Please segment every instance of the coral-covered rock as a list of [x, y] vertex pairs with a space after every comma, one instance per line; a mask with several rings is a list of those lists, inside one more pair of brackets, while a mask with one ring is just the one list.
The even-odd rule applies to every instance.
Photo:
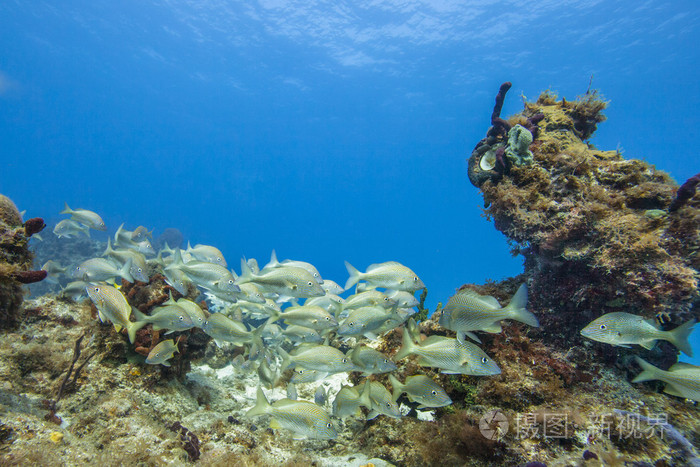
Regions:
[[515, 252], [523, 254], [530, 292], [530, 306], [539, 314], [543, 331], [550, 341], [566, 346], [581, 342], [580, 329], [594, 318], [610, 311], [626, 311], [652, 318], [660, 314], [670, 315], [669, 328], [700, 314], [695, 304], [698, 300], [698, 265], [697, 252], [700, 248], [700, 201], [691, 198], [688, 202], [689, 209], [678, 210], [671, 216], [657, 215], [669, 207], [677, 187], [669, 175], [640, 160], [626, 159], [618, 151], [601, 151], [585, 142], [605, 118], [601, 112], [607, 105], [594, 91], [574, 101], [558, 100], [551, 93], [544, 93], [536, 102], [526, 103], [523, 112], [508, 119], [512, 124], [542, 113], [538, 138], [530, 147], [534, 157], [534, 165], [520, 167], [514, 164], [502, 177], [484, 180], [480, 187], [485, 199], [487, 217], [509, 238]]
[[[22, 222], [22, 218], [15, 204], [5, 196], [0, 194], [0, 329], [12, 328], [17, 324], [19, 311], [23, 298], [23, 293], [21, 285], [36, 282], [44, 279], [46, 275], [45, 271], [31, 271], [33, 257], [28, 248], [28, 235]], [[37, 231], [39, 222], [33, 221], [30, 230]]]

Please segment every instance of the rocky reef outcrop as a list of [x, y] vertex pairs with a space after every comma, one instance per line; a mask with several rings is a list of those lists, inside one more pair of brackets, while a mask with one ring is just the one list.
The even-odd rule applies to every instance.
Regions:
[[28, 247], [28, 242], [31, 235], [42, 230], [45, 226], [42, 218], [32, 218], [23, 223], [21, 214], [11, 199], [0, 193], [0, 329], [12, 328], [17, 325], [18, 315], [23, 299], [22, 284], [26, 284], [41, 281], [47, 276], [45, 271], [32, 271], [33, 256]]

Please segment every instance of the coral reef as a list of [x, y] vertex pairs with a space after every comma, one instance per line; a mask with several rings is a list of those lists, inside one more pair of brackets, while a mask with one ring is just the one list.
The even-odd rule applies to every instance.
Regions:
[[31, 219], [23, 224], [21, 216], [15, 204], [7, 197], [0, 193], [0, 329], [14, 328], [17, 324], [19, 311], [23, 298], [22, 284], [27, 284], [42, 281], [46, 276], [46, 271], [32, 271], [33, 257], [28, 247], [28, 240], [31, 235], [40, 231], [44, 226], [44, 221], [40, 218]]
[[[610, 311], [627, 311], [647, 317], [665, 316], [663, 325], [671, 328], [700, 314], [697, 306], [700, 239], [700, 201], [686, 196], [688, 208], [666, 215], [677, 186], [668, 175], [639, 160], [625, 159], [618, 151], [601, 151], [585, 142], [604, 119], [602, 112], [607, 105], [596, 92], [590, 92], [575, 101], [557, 100], [555, 95], [546, 91], [536, 102], [526, 102], [523, 112], [508, 119], [512, 123], [541, 114], [539, 137], [529, 146], [535, 158], [533, 165], [520, 167], [514, 164], [508, 173], [483, 180], [479, 186], [484, 196], [486, 217], [510, 240], [514, 252], [525, 257], [525, 275], [529, 285], [531, 306], [538, 311], [547, 339], [562, 348], [583, 343], [578, 331], [594, 318]], [[599, 352], [610, 350], [596, 345]]]

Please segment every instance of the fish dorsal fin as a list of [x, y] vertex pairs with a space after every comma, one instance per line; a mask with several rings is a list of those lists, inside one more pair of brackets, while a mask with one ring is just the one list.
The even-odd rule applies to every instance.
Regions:
[[497, 299], [492, 296], [486, 295], [482, 295], [475, 291], [471, 289], [464, 289], [458, 292], [458, 295], [467, 296], [479, 301], [484, 304], [491, 308], [501, 309], [501, 306]]
[[432, 335], [428, 337], [423, 341], [418, 344], [419, 347], [423, 347], [428, 346], [442, 341], [447, 338], [444, 336], [434, 335]]
[[501, 306], [499, 302], [495, 297], [491, 296], [481, 296], [481, 298], [484, 302], [497, 308], [501, 308]]
[[681, 371], [690, 370], [699, 371], [700, 373], [700, 367], [695, 365], [683, 362], [679, 362], [670, 367], [668, 371]]
[[371, 264], [367, 269], [366, 271], [369, 272], [376, 269], [383, 267], [390, 266], [401, 266], [401, 264], [397, 262], [393, 261], [387, 261], [387, 262]]

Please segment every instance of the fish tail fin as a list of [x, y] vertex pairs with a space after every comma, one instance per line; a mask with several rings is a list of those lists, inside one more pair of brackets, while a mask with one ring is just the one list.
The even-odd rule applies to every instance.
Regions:
[[415, 350], [416, 345], [413, 341], [410, 332], [405, 326], [403, 330], [402, 342], [402, 346], [393, 358], [394, 362], [400, 360], [404, 358]]
[[[111, 246], [111, 239], [112, 238], [108, 237], [108, 244], [105, 250], [102, 255], [103, 256], [108, 256], [112, 253], [114, 253], [114, 251]], [[89, 234], [89, 229], [88, 231], [88, 236]]]
[[129, 257], [128, 259], [120, 269], [119, 274], [122, 278], [131, 283], [134, 283], [134, 279], [131, 274], [130, 270], [133, 264], [133, 260]]
[[359, 282], [360, 278], [360, 272], [348, 262], [345, 260], [345, 265], [348, 272], [350, 276], [347, 281], [345, 285], [345, 290], [349, 290], [353, 286]]
[[693, 319], [668, 332], [668, 340], [684, 353], [690, 357], [693, 357], [693, 353], [691, 345], [689, 341], [689, 337], [692, 332], [697, 320]]
[[372, 405], [370, 395], [371, 388], [369, 380], [366, 379], [362, 389], [359, 394], [358, 403], [363, 406], [371, 410]]
[[90, 235], [90, 230], [88, 226], [86, 226], [83, 232], [84, 232], [87, 237], [90, 238], [91, 238]]
[[129, 340], [132, 345], [135, 342], [136, 332], [146, 325], [147, 323], [143, 321], [139, 321], [135, 322], [131, 322], [126, 326]]
[[252, 408], [246, 412], [245, 416], [250, 417], [270, 413], [272, 407], [271, 406], [260, 386], [259, 385], [257, 389], [256, 400], [256, 405]]
[[527, 286], [524, 282], [518, 289], [511, 299], [510, 303], [505, 307], [510, 313], [510, 319], [512, 319], [530, 325], [528, 326], [539, 327], [539, 322], [536, 316], [526, 309], [528, 299]]
[[279, 368], [279, 371], [282, 372], [288, 368], [292, 363], [292, 358], [282, 347], [278, 347], [277, 351], [282, 358], [282, 362]]
[[389, 374], [388, 378], [392, 386], [392, 398], [395, 403], [402, 393], [405, 386], [395, 377], [393, 375]]
[[149, 317], [143, 313], [138, 309], [137, 308], [132, 306], [131, 308], [135, 318], [136, 318], [137, 322], [144, 322], [144, 325], [147, 324]]
[[73, 211], [65, 201], [64, 203], [64, 209], [58, 214], [67, 214], [69, 215], [73, 213]]
[[637, 363], [641, 366], [643, 371], [636, 376], [632, 381], [634, 383], [652, 380], [657, 380], [663, 371], [656, 367], [650, 364], [641, 358], [636, 355], [635, 359]]

